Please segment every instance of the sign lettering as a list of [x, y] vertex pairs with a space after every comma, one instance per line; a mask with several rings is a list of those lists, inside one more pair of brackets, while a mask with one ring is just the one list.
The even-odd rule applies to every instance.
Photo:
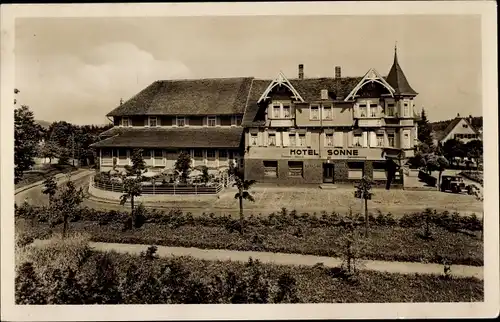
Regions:
[[[359, 154], [359, 150], [355, 149], [330, 149], [326, 151], [329, 157], [330, 156], [358, 156]], [[293, 156], [307, 156], [305, 155], [314, 156], [319, 156], [319, 154], [317, 150], [311, 149], [291, 149], [290, 151], [290, 155]]]

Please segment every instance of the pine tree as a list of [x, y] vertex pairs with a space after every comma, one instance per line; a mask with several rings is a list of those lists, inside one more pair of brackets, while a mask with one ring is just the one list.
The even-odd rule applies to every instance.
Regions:
[[427, 118], [427, 116], [424, 108], [422, 108], [420, 121], [419, 119], [418, 124], [418, 138], [420, 142], [429, 146], [432, 145], [431, 128], [431, 126]]
[[33, 112], [29, 110], [29, 107], [25, 106], [15, 109], [14, 122], [15, 129], [14, 160], [15, 183], [17, 183], [23, 178], [23, 173], [31, 168], [35, 163], [34, 158], [36, 157], [38, 149], [38, 144], [42, 137], [42, 127], [35, 122]]

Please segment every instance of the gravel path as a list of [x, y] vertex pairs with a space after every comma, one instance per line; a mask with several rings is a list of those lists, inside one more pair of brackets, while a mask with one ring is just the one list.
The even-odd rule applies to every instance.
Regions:
[[[312, 266], [318, 263], [322, 263], [328, 267], [337, 267], [343, 262], [338, 258], [309, 255], [277, 253], [266, 252], [244, 251], [220, 250], [176, 247], [158, 246], [157, 254], [161, 257], [182, 256], [191, 256], [198, 259], [209, 260], [226, 260], [246, 262], [251, 257], [265, 263], [271, 263], [283, 265], [295, 265]], [[404, 262], [398, 262], [367, 260], [359, 260], [360, 265], [360, 269], [377, 271], [382, 272], [406, 274], [430, 274], [443, 275], [443, 265], [435, 264]], [[91, 242], [90, 246], [99, 251], [115, 251], [119, 253], [139, 254], [147, 249], [150, 245], [132, 244], [106, 243], [99, 243]], [[451, 275], [458, 277], [473, 277], [483, 280], [483, 267], [459, 265], [451, 265]], [[46, 241], [42, 240], [38, 240], [34, 242], [34, 246], [43, 246]]]

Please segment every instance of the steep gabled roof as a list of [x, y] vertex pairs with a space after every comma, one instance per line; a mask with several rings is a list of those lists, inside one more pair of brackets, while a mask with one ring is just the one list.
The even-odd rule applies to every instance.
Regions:
[[393, 87], [395, 91], [395, 95], [405, 95], [416, 96], [418, 93], [410, 86], [402, 69], [399, 64], [397, 56], [397, 50], [395, 47], [394, 61], [389, 73], [387, 77], [387, 82]]
[[216, 114], [220, 115], [229, 114], [243, 114], [252, 80], [252, 77], [242, 77], [238, 78], [201, 79], [181, 80], [172, 80], [156, 81], [127, 101], [107, 114], [107, 116], [155, 115], [203, 115]]
[[479, 135], [479, 134], [478, 130], [473, 127], [467, 119], [467, 118], [463, 117], [463, 118], [459, 116], [450, 121], [450, 122], [446, 128], [442, 131], [437, 132], [434, 134], [434, 138], [439, 141], [440, 141], [447, 137], [459, 123], [462, 119], [466, 122], [470, 129], [476, 132], [474, 133]]

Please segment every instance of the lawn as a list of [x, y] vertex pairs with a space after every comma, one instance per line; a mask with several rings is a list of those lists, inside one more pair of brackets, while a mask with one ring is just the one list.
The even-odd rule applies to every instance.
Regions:
[[[287, 266], [254, 262], [209, 261], [195, 259], [190, 257], [160, 258], [124, 254], [89, 251], [81, 244], [69, 242], [69, 246], [58, 243], [55, 247], [43, 249], [30, 247], [22, 249], [22, 257], [18, 257], [18, 265], [27, 261], [33, 263], [34, 274], [24, 274], [22, 279], [16, 280], [16, 299], [45, 301], [49, 304], [112, 304], [211, 303], [277, 303], [284, 302], [307, 303], [342, 303], [451, 302], [479, 302], [484, 300], [483, 282], [474, 278], [448, 278], [444, 276], [422, 275], [408, 275], [360, 271], [351, 279], [346, 280], [333, 269], [320, 266]], [[76, 275], [65, 274], [70, 267]], [[63, 274], [54, 274], [54, 268], [61, 270]]]

